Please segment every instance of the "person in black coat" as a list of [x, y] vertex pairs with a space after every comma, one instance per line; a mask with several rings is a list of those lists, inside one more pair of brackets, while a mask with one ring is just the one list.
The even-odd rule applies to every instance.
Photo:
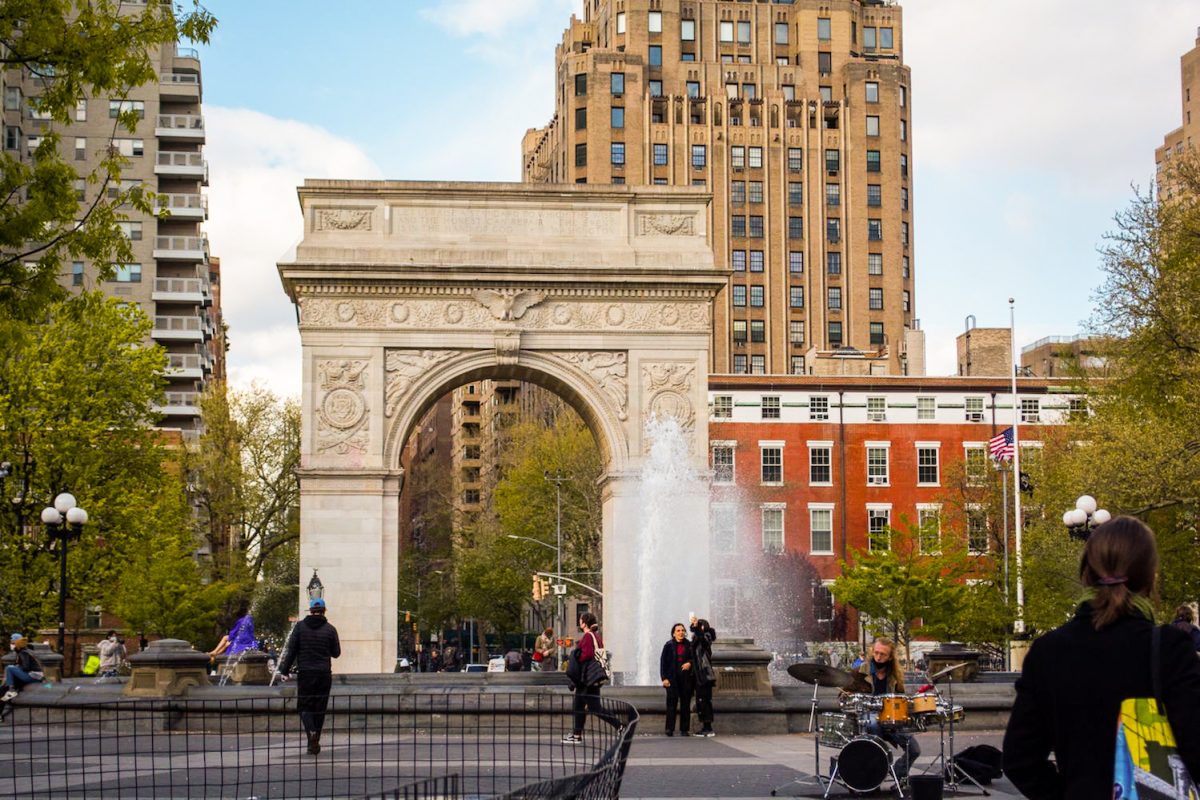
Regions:
[[660, 659], [660, 677], [667, 694], [665, 732], [667, 736], [674, 736], [677, 711], [679, 716], [679, 728], [682, 735], [687, 736], [690, 728], [690, 704], [694, 687], [694, 657], [691, 643], [686, 638], [686, 629], [682, 623], [676, 623], [672, 629], [671, 639], [664, 645]]
[[706, 619], [698, 619], [693, 616], [691, 620], [692, 644], [695, 661], [695, 692], [697, 717], [702, 726], [697, 736], [712, 737], [716, 734], [712, 728], [714, 716], [712, 698], [715, 681], [707, 681], [703, 667], [706, 662], [711, 670], [712, 644], [717, 634]]
[[336, 629], [325, 619], [326, 603], [318, 597], [310, 602], [309, 615], [295, 625], [285, 646], [285, 655], [278, 671], [286, 677], [294, 665], [298, 668], [297, 689], [297, 705], [308, 742], [308, 753], [314, 755], [320, 753], [320, 741], [332, 680], [331, 659], [340, 657], [340, 642]]
[[1177, 608], [1172, 625], [1187, 634], [1192, 640], [1194, 648], [1200, 654], [1200, 629], [1194, 623], [1194, 613], [1190, 606], [1186, 605], [1182, 605]]
[[[1073, 619], [1034, 641], [1015, 687], [1017, 692], [1003, 744], [1005, 774], [1027, 798], [1113, 798], [1117, 724], [1123, 699], [1154, 697], [1151, 663], [1153, 616], [1149, 598], [1154, 594], [1157, 553], [1153, 533], [1139, 520], [1122, 515], [1093, 529], [1080, 562], [1080, 577], [1092, 595], [1079, 606]], [[1193, 776], [1200, 776], [1200, 666], [1189, 636], [1174, 627], [1160, 627], [1160, 687], [1180, 755]]]

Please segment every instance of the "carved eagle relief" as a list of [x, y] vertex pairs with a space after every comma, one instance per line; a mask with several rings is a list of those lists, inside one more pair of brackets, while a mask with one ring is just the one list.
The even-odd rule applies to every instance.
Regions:
[[492, 290], [480, 290], [473, 293], [474, 298], [488, 309], [496, 320], [509, 321], [520, 319], [528, 309], [542, 301], [545, 297], [544, 293], [535, 291], [507, 292], [499, 292]]

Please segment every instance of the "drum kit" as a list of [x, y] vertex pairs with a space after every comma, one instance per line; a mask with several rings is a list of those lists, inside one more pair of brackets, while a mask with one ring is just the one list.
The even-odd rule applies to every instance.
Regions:
[[[826, 798], [835, 783], [840, 783], [852, 793], [874, 792], [890, 777], [898, 797], [903, 797], [901, 782], [894, 769], [891, 749], [884, 739], [869, 732], [867, 728], [913, 735], [937, 727], [940, 735], [940, 754], [935, 764], [943, 767], [941, 776], [945, 787], [958, 794], [962, 787], [960, 779], [967, 779], [986, 795], [987, 791], [954, 764], [954, 726], [965, 718], [963, 706], [953, 704], [953, 676], [960, 663], [926, 676], [928, 685], [915, 694], [871, 694], [871, 685], [865, 675], [818, 664], [794, 664], [786, 670], [792, 677], [814, 686], [810, 712], [809, 731], [815, 733], [816, 778]], [[817, 691], [820, 687], [839, 688], [839, 710], [817, 713]], [[829, 776], [822, 775], [821, 747], [839, 751], [831, 759]], [[945, 698], [936, 686], [943, 681], [948, 691]], [[947, 728], [949, 732], [950, 756], [946, 751]], [[782, 786], [770, 792], [775, 796]], [[932, 767], [925, 774], [935, 774]]]

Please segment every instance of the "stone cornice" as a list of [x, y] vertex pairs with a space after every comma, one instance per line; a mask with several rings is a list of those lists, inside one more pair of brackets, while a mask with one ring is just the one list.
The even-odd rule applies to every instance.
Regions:
[[558, 285], [533, 282], [509, 281], [486, 282], [475, 281], [458, 284], [403, 285], [362, 282], [297, 280], [292, 285], [295, 296], [350, 297], [408, 297], [470, 299], [479, 289], [512, 290], [533, 290], [542, 292], [548, 297], [565, 299], [586, 298], [631, 298], [646, 299], [673, 298], [708, 301], [714, 294], [706, 285], [665, 286], [639, 286], [626, 283], [589, 287]]

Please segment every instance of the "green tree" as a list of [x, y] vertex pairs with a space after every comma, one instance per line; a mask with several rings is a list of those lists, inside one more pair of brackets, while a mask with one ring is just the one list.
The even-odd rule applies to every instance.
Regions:
[[[125, 97], [130, 89], [159, 79], [153, 58], [160, 48], [172, 47], [180, 40], [207, 42], [216, 20], [195, 0], [186, 13], [171, 3], [150, 2], [136, 7], [118, 0], [0, 0], [0, 66], [24, 70], [35, 78], [40, 93], [25, 100], [47, 119], [41, 142], [27, 162], [7, 151], [0, 154], [0, 317], [36, 318], [45, 302], [63, 294], [57, 283], [63, 257], [92, 260], [107, 278], [114, 263], [133, 260], [131, 249], [118, 224], [130, 210], [150, 215], [154, 199], [139, 187], [123, 188], [119, 182], [125, 159], [111, 143], [118, 130], [135, 131], [139, 115], [131, 108], [114, 119], [113, 133], [95, 170], [83, 176], [60, 153], [61, 132], [72, 124], [77, 103], [88, 97]], [[83, 201], [78, 198], [75, 182], [82, 177], [87, 187]]]

